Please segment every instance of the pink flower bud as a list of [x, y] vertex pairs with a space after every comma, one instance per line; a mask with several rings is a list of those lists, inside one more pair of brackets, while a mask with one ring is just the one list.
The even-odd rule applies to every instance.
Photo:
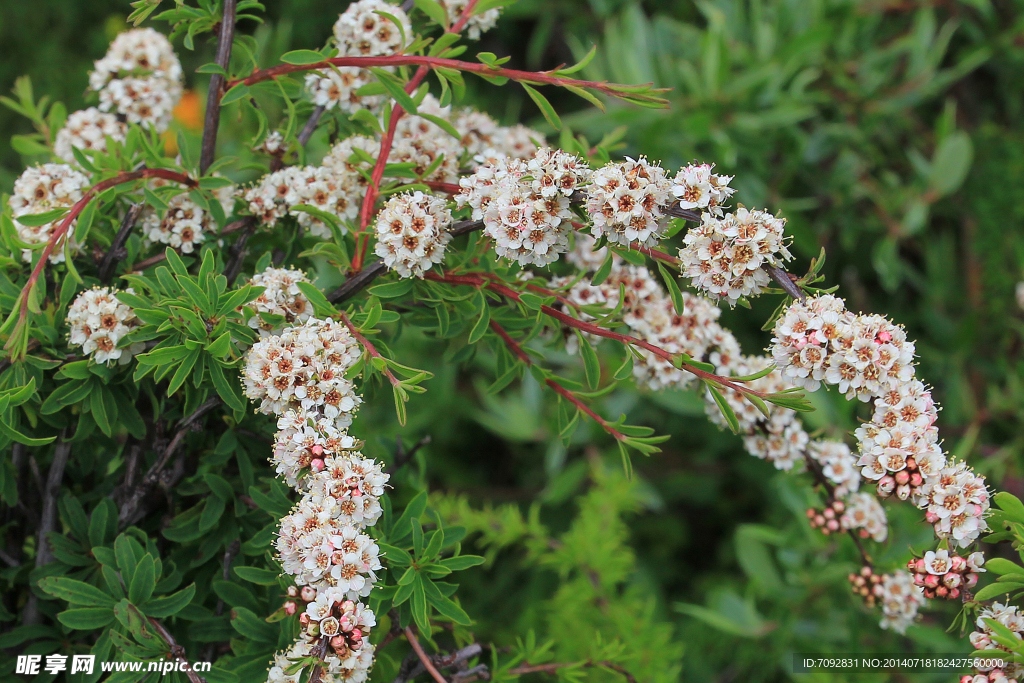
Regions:
[[826, 520], [825, 520], [824, 516], [819, 514], [815, 516], [814, 522], [815, 526], [819, 527], [824, 525]]
[[355, 606], [354, 602], [350, 600], [346, 600], [340, 604], [343, 611], [349, 612], [354, 610]]
[[921, 573], [914, 573], [914, 581], [915, 585], [920, 586], [924, 586], [924, 583], [926, 575]]
[[938, 586], [935, 590], [935, 595], [941, 598], [947, 597], [949, 590], [944, 586]]
[[354, 489], [351, 494], [353, 498], [357, 497], [361, 497], [362, 493], [359, 489]]
[[925, 573], [927, 572], [927, 569], [925, 561], [923, 558], [918, 558], [915, 563], [914, 569], [918, 572]]
[[923, 477], [917, 472], [911, 473], [910, 482], [911, 486], [915, 487], [920, 487], [923, 483]]
[[960, 595], [960, 589], [958, 588], [951, 588], [949, 594], [949, 598], [952, 599], [957, 599]]
[[961, 584], [961, 575], [957, 573], [950, 572], [943, 576], [943, 583], [946, 587], [951, 589], [956, 588]]
[[888, 497], [894, 489], [896, 485], [895, 479], [890, 475], [886, 475], [881, 478], [878, 483], [877, 488], [878, 495], [882, 497]]
[[916, 469], [917, 465], [915, 458], [911, 456], [906, 459], [905, 463], [908, 470], [912, 470]]
[[889, 342], [892, 338], [889, 332], [883, 329], [877, 335], [877, 340], [884, 342]]
[[827, 523], [827, 528], [831, 531], [838, 531], [840, 527], [838, 520], [830, 519]]
[[362, 638], [362, 633], [360, 629], [354, 629], [352, 630], [351, 635], [352, 639], [357, 640]]
[[939, 519], [938, 515], [930, 511], [925, 513], [926, 521], [930, 524], [935, 524]]
[[897, 487], [896, 492], [897, 497], [901, 500], [908, 500], [911, 490], [909, 484], [903, 484]]
[[973, 677], [970, 675], [965, 675], [960, 679], [960, 683], [972, 683]]
[[910, 478], [910, 474], [906, 470], [902, 470], [894, 475], [894, 478], [899, 485], [905, 485], [909, 482]]
[[346, 645], [344, 637], [340, 635], [336, 635], [331, 638], [330, 644], [332, 648], [336, 651], [342, 650]]
[[301, 590], [301, 597], [303, 601], [308, 602], [313, 602], [316, 598], [316, 590], [309, 586], [304, 586]]
[[808, 508], [806, 512], [806, 517], [807, 515], [808, 519], [813, 520], [816, 515], [817, 514], [815, 509], [813, 508]]
[[845, 509], [845, 505], [843, 501], [837, 500], [833, 502], [832, 507], [836, 512], [836, 513], [841, 514]]
[[294, 601], [286, 601], [283, 606], [285, 613], [290, 616], [295, 614], [297, 610], [297, 607]]
[[309, 614], [304, 612], [300, 616], [299, 622], [301, 626], [305, 627], [309, 624], [311, 619]]
[[924, 583], [926, 587], [931, 588], [935, 588], [939, 583], [939, 578], [937, 575], [929, 574], [925, 577]]
[[962, 570], [966, 565], [966, 560], [962, 557], [957, 555], [951, 556], [950, 567], [951, 571], [958, 572]]
[[323, 451], [323, 449], [321, 445], [318, 444], [313, 446], [310, 450], [314, 455], [318, 456], [322, 455]]
[[325, 465], [323, 459], [315, 459], [310, 463], [311, 470], [315, 473], [319, 473], [325, 469]]
[[287, 595], [293, 598], [298, 597], [299, 593], [298, 588], [292, 585], [287, 588]]
[[979, 578], [977, 573], [972, 572], [965, 575], [965, 584], [967, 588], [973, 588], [977, 583]]
[[858, 535], [863, 539], [868, 539], [869, 535], [868, 531], [865, 529], [861, 529], [858, 531]]

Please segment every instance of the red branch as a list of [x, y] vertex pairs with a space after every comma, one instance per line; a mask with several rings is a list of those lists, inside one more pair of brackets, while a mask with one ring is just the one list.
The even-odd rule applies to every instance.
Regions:
[[[342, 321], [356, 340], [372, 358], [384, 358], [376, 349], [373, 344], [362, 335], [358, 329], [344, 312], [338, 312]], [[393, 386], [398, 386], [400, 382], [386, 365], [382, 371], [388, 378]]]
[[122, 173], [96, 184], [87, 191], [81, 199], [76, 202], [50, 237], [20, 296], [20, 305], [19, 318], [24, 321], [28, 312], [29, 293], [35, 285], [43, 271], [50, 256], [69, 230], [71, 225], [91, 201], [100, 193], [113, 186], [146, 178], [159, 178], [183, 184], [191, 188], [197, 187], [199, 182], [184, 174], [163, 169], [141, 169]]
[[[553, 379], [547, 378], [544, 382], [557, 393], [568, 400], [597, 423], [607, 432], [618, 440], [623, 440], [627, 437], [615, 429], [604, 419], [592, 410], [573, 392], [563, 386]], [[534, 365], [533, 361], [518, 342], [512, 338], [504, 328], [492, 319], [489, 326], [505, 343], [512, 353], [527, 365]]]
[[423, 649], [411, 627], [407, 627], [404, 631], [407, 638], [410, 644], [423, 665], [437, 683], [449, 683], [438, 670], [431, 659]]
[[[256, 70], [248, 77], [230, 82], [228, 88], [241, 84], [250, 85], [292, 73], [328, 68], [332, 66], [365, 68], [413, 65], [425, 68], [445, 68], [479, 74], [489, 77], [497, 77], [534, 85], [551, 85], [565, 87], [574, 87], [594, 90], [613, 97], [621, 97], [661, 105], [665, 100], [639, 91], [651, 84], [636, 86], [567, 78], [554, 75], [554, 71], [534, 72], [489, 66], [485, 64], [446, 58], [417, 55], [396, 54], [387, 56], [367, 57], [335, 57], [311, 64], [283, 64], [263, 70]], [[659, 93], [665, 89], [652, 89], [648, 92]]]
[[[574, 329], [644, 349], [674, 365], [676, 358], [673, 354], [662, 348], [641, 339], [628, 335], [614, 332], [590, 323], [579, 320], [563, 312], [542, 304], [540, 311]], [[479, 287], [484, 287], [522, 304], [520, 294], [506, 285], [492, 281], [478, 274], [455, 274], [445, 273], [441, 275], [431, 271], [425, 274], [425, 279], [452, 284]], [[754, 390], [736, 383], [728, 378], [705, 371], [686, 363], [680, 363], [677, 367], [691, 373], [703, 380], [731, 389], [740, 393], [756, 396], [763, 399], [767, 398], [767, 393]]]

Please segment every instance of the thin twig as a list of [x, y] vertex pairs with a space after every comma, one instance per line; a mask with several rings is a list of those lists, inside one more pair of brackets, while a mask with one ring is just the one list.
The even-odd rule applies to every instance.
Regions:
[[146, 205], [142, 202], [131, 204], [123, 219], [121, 225], [102, 261], [98, 271], [98, 278], [103, 283], [107, 283], [112, 275], [115, 263], [124, 257], [125, 253], [123, 247]]
[[187, 657], [184, 647], [177, 643], [173, 637], [163, 624], [153, 617], [149, 617], [149, 621], [160, 636], [167, 642], [170, 647], [170, 654], [182, 665], [181, 667], [191, 683], [206, 683], [206, 680], [193, 670]]
[[[440, 669], [449, 668], [481, 655], [484, 649], [477, 643], [473, 643], [452, 653], [442, 656], [436, 656], [430, 659]], [[399, 672], [393, 683], [406, 683], [427, 671], [419, 657], [415, 655], [411, 660], [416, 665], [400, 667]], [[475, 669], [479, 667], [475, 667], [471, 670], [475, 676], [481, 672]], [[454, 674], [452, 678], [459, 678], [460, 674]], [[469, 676], [469, 671], [464, 673]]]
[[788, 272], [778, 266], [765, 265], [763, 267], [777, 284], [791, 297], [800, 300], [806, 299], [806, 295], [796, 284]]
[[148, 492], [158, 483], [161, 473], [171, 457], [183, 441], [185, 436], [197, 420], [220, 405], [222, 400], [218, 397], [212, 397], [199, 406], [192, 414], [179, 421], [175, 435], [159, 455], [156, 461], [147, 471], [143, 478], [127, 497], [120, 510], [119, 517], [119, 525], [123, 527], [136, 521], [140, 506]]
[[427, 654], [423, 649], [411, 627], [407, 627], [404, 631], [407, 639], [426, 670], [437, 683], [449, 683], [438, 670]]
[[[383, 358], [372, 343], [363, 336], [360, 331], [351, 321], [346, 313], [341, 310], [339, 316], [357, 342], [361, 345], [371, 358]], [[397, 386], [401, 384], [400, 380], [394, 375], [390, 369], [385, 365], [382, 371], [393, 386]]]
[[[41, 513], [37, 530], [36, 545], [37, 550], [35, 566], [39, 568], [53, 561], [54, 556], [47, 537], [55, 530], [57, 515], [57, 500], [71, 448], [70, 443], [65, 440], [68, 431], [65, 427], [58, 438], [44, 488], [41, 490], [42, 500]], [[39, 624], [40, 616], [36, 595], [30, 592], [29, 598], [23, 610], [22, 625]]]
[[[214, 159], [219, 122], [222, 94], [224, 90], [225, 76], [220, 73], [213, 73], [209, 86], [200, 160], [200, 175], [204, 175]], [[226, 72], [229, 67], [235, 31], [237, 0], [223, 0], [223, 12], [218, 40], [215, 63]]]
[[246, 251], [245, 247], [248, 240], [255, 231], [258, 226], [258, 222], [255, 216], [248, 216], [242, 219], [241, 233], [232, 246], [229, 251], [229, 260], [225, 266], [224, 274], [227, 279], [228, 284], [232, 285], [240, 273], [243, 264]]

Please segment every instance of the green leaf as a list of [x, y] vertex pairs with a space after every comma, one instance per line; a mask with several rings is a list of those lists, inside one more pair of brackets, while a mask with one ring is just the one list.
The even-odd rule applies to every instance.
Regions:
[[584, 362], [584, 366], [587, 383], [591, 389], [595, 389], [599, 386], [601, 374], [600, 362], [596, 352], [588, 340], [579, 330], [575, 330], [577, 338], [581, 356]]
[[941, 197], [956, 191], [963, 183], [970, 169], [973, 157], [973, 146], [969, 135], [963, 131], [954, 131], [941, 142], [934, 156], [929, 174], [929, 184], [931, 191]]
[[57, 614], [58, 620], [69, 628], [77, 630], [95, 630], [105, 627], [115, 620], [112, 604], [110, 607], [101, 607], [78, 608], [66, 610]]
[[395, 101], [403, 109], [410, 114], [417, 115], [417, 107], [415, 102], [409, 94], [405, 91], [403, 83], [393, 74], [377, 67], [371, 67], [370, 70], [381, 84], [386, 88], [389, 94]]
[[325, 61], [325, 56], [313, 50], [303, 49], [288, 52], [281, 56], [280, 61], [288, 64], [299, 65], [307, 65], [314, 64]]
[[470, 626], [473, 622], [467, 613], [457, 604], [448, 598], [442, 596], [438, 598], [435, 596], [430, 596], [430, 602], [439, 613], [456, 623], [465, 626]]
[[1005, 574], [1022, 573], [1024, 570], [1017, 564], [1007, 559], [995, 557], [987, 560], [984, 568], [997, 574]]
[[45, 577], [39, 581], [39, 588], [49, 595], [65, 600], [73, 605], [82, 605], [92, 607], [102, 607], [111, 608], [116, 602], [111, 596], [92, 585], [78, 580], [62, 577]]
[[152, 556], [147, 553], [138, 563], [136, 567], [135, 573], [129, 586], [129, 601], [136, 605], [142, 605], [151, 597], [156, 584], [155, 564]]
[[337, 316], [337, 309], [330, 303], [322, 292], [311, 283], [301, 281], [296, 283], [301, 292], [305, 295], [314, 308], [314, 312], [317, 316], [326, 317], [330, 317]]
[[163, 618], [175, 615], [191, 602], [197, 590], [194, 583], [170, 595], [160, 597], [150, 601], [145, 605], [143, 609], [146, 614], [155, 618]]
[[233, 570], [236, 575], [243, 580], [260, 585], [265, 585], [269, 586], [278, 585], [279, 581], [279, 574], [271, 570], [262, 568], [243, 566], [236, 566]]
[[447, 27], [447, 14], [444, 8], [435, 0], [414, 0], [415, 7], [423, 12], [433, 21], [437, 24], [443, 27]]
[[483, 300], [479, 316], [470, 332], [468, 339], [468, 344], [475, 344], [482, 338], [489, 328], [490, 318], [490, 312], [484, 296], [480, 294], [479, 298]]
[[439, 563], [454, 572], [463, 570], [485, 563], [485, 557], [474, 555], [460, 555], [440, 560]]
[[557, 130], [561, 129], [561, 122], [558, 115], [546, 97], [534, 88], [524, 83], [520, 83], [524, 89], [541, 111], [548, 123]]
[[412, 291], [414, 284], [412, 279], [403, 279], [398, 281], [381, 284], [368, 288], [368, 293], [382, 299], [402, 297]]
[[236, 383], [229, 383], [224, 372], [224, 368], [220, 363], [212, 362], [207, 365], [210, 376], [218, 395], [225, 403], [230, 408], [235, 412], [241, 412], [245, 410], [246, 404], [239, 394], [239, 390]]
[[235, 607], [232, 611], [233, 615], [230, 623], [238, 633], [254, 641], [272, 644], [276, 644], [278, 637], [278, 628], [262, 619], [245, 607]]
[[227, 105], [242, 99], [250, 95], [250, 87], [240, 82], [225, 93], [221, 100], [221, 105]]

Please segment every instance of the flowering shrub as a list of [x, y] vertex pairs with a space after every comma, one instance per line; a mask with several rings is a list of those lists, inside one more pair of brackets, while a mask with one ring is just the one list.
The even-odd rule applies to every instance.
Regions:
[[[110, 659], [195, 661], [197, 643], [218, 663], [209, 680], [333, 681], [430, 675], [434, 680], [506, 679], [592, 668], [633, 681], [626, 635], [575, 661], [556, 661], [530, 628], [515, 645], [484, 646], [451, 575], [486, 562], [461, 547], [470, 530], [495, 549], [524, 537], [532, 556], [601, 585], [603, 574], [566, 550], [592, 545], [568, 532], [560, 539], [513, 511], [485, 520], [460, 502], [403, 490], [395, 475], [412, 459], [399, 440], [385, 462], [358, 412], [390, 390], [400, 426], [415, 412], [438, 415], [444, 406], [428, 403], [432, 374], [392, 356], [391, 343], [405, 329], [463, 361], [482, 347], [494, 354], [492, 395], [521, 379], [558, 396], [558, 437], [568, 443], [582, 422], [591, 421], [618, 447], [626, 479], [596, 470], [594, 501], [611, 546], [622, 532], [615, 487], [627, 485], [634, 457], [650, 455], [668, 438], [645, 426], [603, 417], [596, 399], [630, 380], [652, 392], [692, 389], [712, 422], [737, 434], [750, 454], [814, 483], [822, 502], [806, 511], [809, 528], [848, 539], [862, 566], [848, 581], [883, 628], [904, 633], [930, 599], [961, 600], [958, 625], [977, 618], [972, 647], [1007, 657], [1008, 667], [975, 671], [974, 682], [1015, 678], [1023, 645], [1017, 609], [990, 600], [1024, 587], [1018, 565], [977, 551], [979, 540], [1024, 542], [1024, 505], [941, 448], [937, 404], [915, 370], [916, 346], [903, 327], [881, 315], [856, 313], [822, 283], [823, 254], [795, 273], [783, 216], [738, 204], [741, 194], [707, 162], [670, 170], [649, 158], [612, 157], [611, 143], [563, 134], [557, 145], [523, 126], [503, 127], [483, 113], [458, 106], [468, 76], [525, 91], [555, 129], [562, 121], [539, 87], [564, 88], [599, 107], [608, 99], [656, 109], [666, 104], [657, 88], [577, 79], [589, 60], [543, 72], [518, 71], [487, 51], [464, 61], [465, 44], [496, 24], [500, 1], [418, 2], [408, 9], [379, 0], [359, 0], [343, 10], [324, 49], [288, 51], [276, 66], [261, 65], [234, 25], [259, 2], [226, 0], [157, 13], [186, 44], [215, 30], [218, 60], [199, 69], [212, 75], [201, 148], [179, 139], [177, 157], [167, 156], [160, 136], [181, 93], [182, 69], [169, 39], [150, 27], [121, 33], [89, 77], [99, 106], [70, 115], [47, 152], [56, 159], [24, 170], [1, 214], [5, 358], [0, 395], [4, 504], [24, 506], [16, 479], [30, 448], [50, 459], [35, 538], [25, 545], [25, 600], [14, 644], [45, 637]], [[911, 506], [934, 532], [934, 551], [880, 566], [871, 558], [888, 534], [885, 499]], [[815, 438], [799, 417], [813, 408], [806, 394], [831, 388], [866, 409], [851, 443]], [[722, 305], [748, 308], [756, 296], [778, 297], [767, 354], [749, 355], [722, 321]], [[251, 147], [266, 160], [255, 179], [215, 154], [222, 107], [259, 124]], [[96, 496], [59, 495], [91, 439], [111, 449], [104, 457]], [[306, 163], [304, 147], [318, 126], [329, 126], [339, 137], [318, 165]], [[190, 507], [173, 503], [160, 521], [161, 495], [177, 487], [200, 500]], [[193, 431], [212, 433], [208, 457], [192, 458]], [[139, 24], [155, 13], [160, 0], [140, 0], [132, 17]], [[404, 662], [384, 652], [395, 639], [408, 641]], [[22, 86], [19, 111], [45, 111]], [[282, 121], [269, 121], [264, 98], [287, 112]], [[987, 569], [1000, 578], [976, 591]]]

